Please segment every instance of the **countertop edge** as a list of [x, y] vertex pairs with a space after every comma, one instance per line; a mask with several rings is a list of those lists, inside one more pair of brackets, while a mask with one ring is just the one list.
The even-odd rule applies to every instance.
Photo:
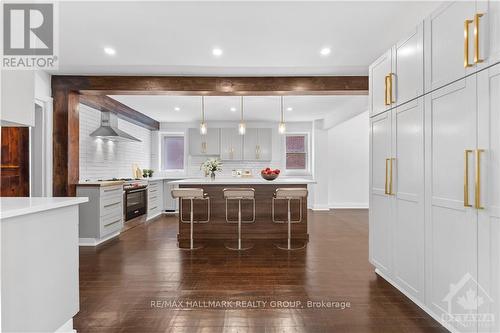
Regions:
[[[6, 211], [0, 211], [0, 220], [27, 215], [39, 212], [51, 210], [71, 206], [81, 204], [89, 201], [88, 197], [67, 197], [68, 200], [63, 200], [55, 202], [51, 202], [52, 197], [48, 197], [47, 203], [45, 204], [41, 203], [34, 206], [30, 206], [18, 208], [14, 208]], [[11, 199], [16, 199], [14, 198], [8, 198]], [[5, 197], [1, 199], [6, 199]]]

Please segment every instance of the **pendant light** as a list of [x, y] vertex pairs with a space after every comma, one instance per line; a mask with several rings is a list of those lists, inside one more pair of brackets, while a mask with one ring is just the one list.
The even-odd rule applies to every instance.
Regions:
[[200, 125], [200, 134], [202, 135], [206, 135], [207, 133], [207, 126], [205, 120], [205, 111], [204, 100], [204, 96], [202, 96], [202, 107], [201, 111], [202, 115], [202, 119]]
[[238, 129], [239, 134], [241, 135], [245, 135], [246, 131], [246, 124], [244, 123], [243, 114], [243, 95], [241, 98], [240, 108], [241, 112], [241, 117]]
[[279, 133], [281, 134], [285, 134], [286, 130], [286, 126], [284, 120], [284, 98], [285, 97], [281, 96], [281, 106], [280, 115], [281, 113], [280, 122], [278, 128]]

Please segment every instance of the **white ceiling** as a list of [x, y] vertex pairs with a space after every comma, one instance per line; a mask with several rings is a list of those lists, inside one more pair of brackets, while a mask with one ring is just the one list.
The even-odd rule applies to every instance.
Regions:
[[[355, 115], [367, 110], [368, 106], [368, 96], [337, 96], [284, 96], [285, 121], [308, 121], [330, 117], [333, 121]], [[160, 122], [192, 122], [201, 120], [201, 97], [197, 96], [140, 95], [115, 95], [109, 96]], [[244, 98], [244, 118], [248, 121], [280, 121], [280, 96], [249, 96]], [[205, 101], [205, 112], [207, 122], [214, 121], [238, 121], [240, 117], [240, 97], [234, 96], [206, 96]], [[290, 106], [293, 110], [287, 110]], [[232, 107], [237, 110], [231, 111]]]
[[[59, 74], [117, 74], [192, 75], [365, 75], [369, 64], [410, 30], [436, 6], [437, 2], [421, 1], [411, 2], [407, 1], [297, 2], [229, 2], [99, 1], [86, 2], [69, 1], [59, 3], [60, 20], [59, 37]], [[214, 47], [223, 49], [223, 55], [217, 58], [211, 54]], [[331, 54], [323, 57], [318, 53], [324, 47], [331, 47]], [[110, 47], [116, 50], [116, 54], [112, 56], [104, 54], [104, 47]]]

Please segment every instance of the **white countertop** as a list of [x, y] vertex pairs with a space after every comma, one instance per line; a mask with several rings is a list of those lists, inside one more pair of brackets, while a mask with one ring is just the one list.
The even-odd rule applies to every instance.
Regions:
[[0, 200], [0, 219], [4, 219], [24, 215], [45, 211], [88, 202], [88, 197], [2, 197]]
[[187, 185], [211, 185], [234, 184], [249, 184], [270, 185], [277, 184], [281, 185], [286, 184], [314, 184], [317, 182], [315, 180], [306, 178], [288, 177], [279, 177], [272, 181], [268, 181], [263, 179], [259, 177], [245, 178], [216, 178], [215, 180], [211, 180], [208, 176], [207, 178], [195, 178], [183, 179], [169, 182], [170, 184]]

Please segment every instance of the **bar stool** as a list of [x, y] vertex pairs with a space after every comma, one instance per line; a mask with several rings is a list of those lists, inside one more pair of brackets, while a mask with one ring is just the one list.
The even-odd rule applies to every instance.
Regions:
[[[230, 246], [226, 245], [226, 248], [233, 250], [245, 250], [249, 249], [253, 247], [252, 245], [242, 246], [241, 233], [241, 223], [255, 223], [255, 190], [252, 188], [226, 188], [222, 190], [225, 199], [226, 221], [228, 223], [238, 223], [238, 241], [236, 246]], [[242, 220], [241, 201], [244, 200], [251, 200], [253, 204], [253, 211], [251, 220]], [[230, 220], [228, 216], [228, 200], [238, 200], [238, 220]]]
[[[275, 223], [288, 223], [288, 233], [287, 246], [276, 245], [278, 248], [286, 250], [295, 250], [300, 249], [305, 247], [305, 242], [302, 246], [296, 247], [292, 247], [291, 240], [291, 224], [296, 223], [300, 223], [302, 220], [302, 200], [307, 198], [308, 192], [307, 188], [277, 188], [274, 195], [272, 202], [272, 221]], [[275, 200], [287, 200], [287, 221], [276, 220], [275, 215]], [[299, 220], [291, 220], [291, 200], [298, 200], [300, 207]]]
[[[194, 247], [194, 237], [193, 233], [194, 229], [194, 223], [208, 223], [210, 219], [210, 198], [204, 192], [202, 188], [177, 188], [171, 190], [171, 194], [173, 198], [179, 199], [179, 205], [180, 223], [190, 223], [190, 246], [189, 250], [194, 250], [202, 247], [203, 246]], [[197, 221], [194, 220], [194, 211], [193, 204], [194, 200], [207, 200], [207, 220], [203, 220]], [[184, 220], [183, 217], [182, 200], [190, 200], [190, 220], [188, 221]]]

